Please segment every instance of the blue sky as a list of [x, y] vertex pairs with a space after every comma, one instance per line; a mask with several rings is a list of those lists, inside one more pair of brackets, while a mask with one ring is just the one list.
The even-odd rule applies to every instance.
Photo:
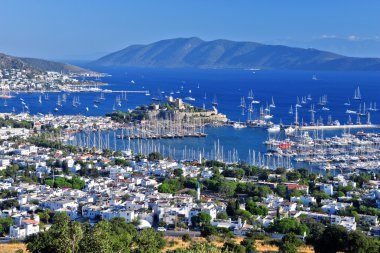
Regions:
[[379, 39], [380, 33], [380, 1], [328, 0], [309, 1], [305, 0], [260, 0], [187, 0], [138, 0], [134, 1], [120, 0], [66, 0], [62, 1], [48, 0], [2, 0], [0, 6], [0, 52], [14, 55], [55, 59], [93, 59], [132, 44], [144, 44], [167, 38], [196, 36], [206, 40], [222, 38], [226, 39], [263, 42], [285, 41], [287, 40], [304, 41], [322, 37], [334, 37], [355, 39]]

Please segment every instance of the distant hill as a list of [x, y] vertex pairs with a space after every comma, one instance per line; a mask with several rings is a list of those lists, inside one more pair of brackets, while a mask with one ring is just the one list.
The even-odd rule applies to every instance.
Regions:
[[121, 50], [105, 56], [89, 64], [97, 66], [120, 66], [143, 67], [186, 68], [250, 68], [271, 69], [316, 70], [340, 70], [344, 71], [367, 70], [375, 71], [380, 70], [380, 59], [376, 58], [362, 58], [348, 57], [333, 53], [314, 49], [306, 49], [277, 45], [268, 45], [252, 42], [239, 42], [224, 40], [204, 41], [195, 37], [190, 38], [181, 38], [164, 40], [146, 45], [133, 45]]
[[32, 58], [22, 58], [11, 56], [4, 54], [0, 53], [0, 68], [14, 68], [23, 69], [27, 70], [31, 72], [35, 72], [54, 71], [68, 73], [68, 72], [73, 73], [86, 73], [91, 71], [72, 65], [63, 63], [45, 60]]

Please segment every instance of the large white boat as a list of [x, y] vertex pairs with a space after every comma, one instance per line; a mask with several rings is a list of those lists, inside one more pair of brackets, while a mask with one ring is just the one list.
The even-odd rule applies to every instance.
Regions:
[[270, 133], [272, 133], [279, 132], [281, 129], [279, 125], [274, 125], [270, 127], [266, 130]]
[[233, 123], [232, 127], [236, 129], [246, 128], [247, 126], [246, 125], [239, 122], [234, 122], [236, 123]]

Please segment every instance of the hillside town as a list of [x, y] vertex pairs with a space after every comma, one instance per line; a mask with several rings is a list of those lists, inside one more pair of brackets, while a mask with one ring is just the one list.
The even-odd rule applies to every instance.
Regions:
[[48, 229], [52, 224], [52, 218], [58, 213], [65, 213], [73, 221], [88, 222], [93, 225], [102, 220], [110, 220], [116, 217], [124, 218], [126, 222], [135, 224], [137, 229], [153, 228], [167, 234], [181, 236], [185, 233], [206, 236], [229, 232], [233, 236], [246, 236], [256, 233], [277, 239], [290, 232], [297, 234], [302, 239], [308, 238], [312, 231], [310, 224], [341, 225], [349, 232], [358, 230], [371, 237], [380, 237], [380, 229], [378, 219], [380, 204], [379, 173], [363, 174], [356, 171], [337, 175], [325, 174], [312, 174], [306, 169], [296, 170], [279, 168], [272, 170], [251, 166], [244, 163], [232, 164], [211, 160], [207, 161], [203, 158], [177, 161], [156, 152], [145, 155], [137, 153], [130, 149], [118, 151], [106, 149], [101, 150], [71, 146], [57, 141], [62, 137], [62, 128], [67, 128], [77, 131], [91, 127], [102, 129], [118, 128], [118, 123], [106, 117], [62, 116], [46, 116], [38, 118], [34, 116], [5, 114], [0, 117], [1, 123], [0, 170], [0, 218], [3, 225], [0, 232], [5, 239], [23, 240], [29, 236]]
[[72, 92], [79, 91], [100, 91], [102, 90], [96, 86], [104, 85], [106, 84], [96, 81], [89, 81], [82, 78], [86, 77], [102, 76], [102, 74], [93, 72], [83, 73], [67, 73], [51, 71], [39, 72], [32, 72], [25, 69], [16, 69], [14, 68], [10, 69], [0, 68], [0, 98], [11, 98], [12, 96], [11, 92], [27, 92], [60, 91]]

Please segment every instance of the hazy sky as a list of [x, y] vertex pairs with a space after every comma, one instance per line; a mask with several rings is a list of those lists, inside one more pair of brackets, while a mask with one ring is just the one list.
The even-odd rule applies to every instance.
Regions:
[[92, 59], [133, 44], [141, 44], [167, 38], [196, 36], [206, 40], [222, 38], [226, 39], [263, 42], [280, 40], [308, 40], [325, 36], [335, 36], [354, 39], [361, 38], [380, 38], [380, 1], [376, 0], [357, 1], [351, 0], [317, 0], [313, 1], [303, 0], [294, 1], [290, 0], [249, 0], [245, 1], [233, 0], [138, 0], [132, 1], [118, 0], [0, 0], [0, 52], [14, 55], [56, 59]]

